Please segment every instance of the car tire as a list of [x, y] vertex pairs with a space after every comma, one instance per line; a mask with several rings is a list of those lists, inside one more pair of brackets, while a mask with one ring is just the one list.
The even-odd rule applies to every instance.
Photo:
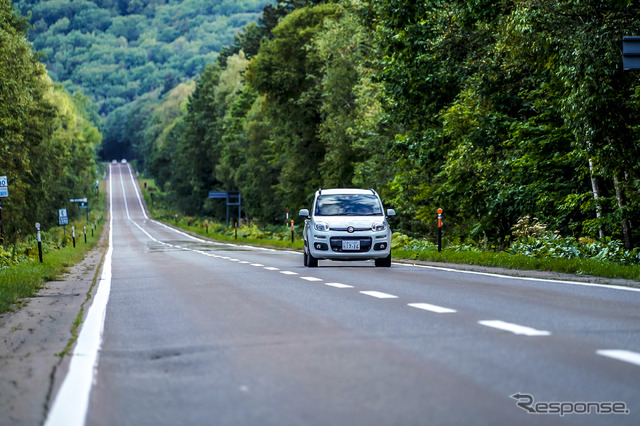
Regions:
[[378, 267], [390, 267], [391, 265], [391, 255], [390, 253], [387, 257], [379, 259], [375, 259], [375, 266]]
[[317, 267], [318, 265], [318, 259], [312, 256], [311, 253], [308, 253], [307, 258], [307, 265], [305, 266], [312, 267]]
[[303, 264], [306, 268], [308, 265], [308, 255], [305, 247], [305, 250], [303, 252]]

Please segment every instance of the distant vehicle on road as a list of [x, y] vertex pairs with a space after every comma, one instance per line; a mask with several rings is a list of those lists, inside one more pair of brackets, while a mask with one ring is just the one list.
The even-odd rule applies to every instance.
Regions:
[[113, 159], [112, 162], [112, 164], [117, 164], [117, 160]]
[[122, 164], [126, 164], [127, 162], [127, 160], [126, 159], [122, 159], [121, 162]]
[[379, 195], [372, 189], [320, 189], [315, 194], [311, 211], [303, 208], [298, 214], [305, 219], [303, 235], [304, 243], [304, 265], [308, 267], [317, 267], [320, 259], [341, 260], [365, 260], [374, 259], [376, 267], [391, 267], [391, 239], [392, 233], [386, 217], [395, 216], [395, 210], [389, 209], [385, 215]]

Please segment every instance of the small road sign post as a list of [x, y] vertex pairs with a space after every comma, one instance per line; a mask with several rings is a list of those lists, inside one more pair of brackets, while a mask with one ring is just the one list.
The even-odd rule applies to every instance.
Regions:
[[640, 71], [640, 37], [636, 36], [627, 36], [623, 38], [623, 71]]
[[[8, 181], [7, 176], [0, 176], [0, 198], [5, 198], [9, 196], [8, 187]], [[0, 202], [0, 244], [4, 244], [4, 225], [2, 215], [2, 210], [1, 199]]]
[[59, 215], [59, 226], [63, 226], [63, 235], [66, 241], [66, 227], [69, 223], [68, 214], [67, 209], [58, 209]]
[[78, 203], [78, 222], [80, 219], [80, 209], [86, 209], [87, 223], [88, 221], [88, 200], [85, 196], [84, 198], [71, 198], [70, 201], [72, 203]]
[[228, 226], [230, 225], [229, 214], [229, 206], [238, 206], [238, 221], [242, 220], [241, 219], [241, 193], [238, 191], [210, 191], [208, 198], [213, 199], [226, 199], [227, 215], [226, 221]]
[[69, 224], [68, 214], [67, 209], [60, 209], [58, 210], [59, 214], [59, 226], [64, 226]]

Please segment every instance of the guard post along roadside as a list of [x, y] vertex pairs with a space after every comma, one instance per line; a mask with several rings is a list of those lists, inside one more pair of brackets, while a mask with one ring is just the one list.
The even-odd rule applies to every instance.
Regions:
[[437, 209], [438, 217], [438, 233], [437, 240], [438, 248], [438, 252], [441, 252], [442, 246], [442, 216], [443, 210], [440, 208]]
[[42, 249], [41, 234], [40, 223], [36, 222], [35, 224], [37, 236], [38, 249], [39, 255], [39, 259], [40, 263], [43, 263]]

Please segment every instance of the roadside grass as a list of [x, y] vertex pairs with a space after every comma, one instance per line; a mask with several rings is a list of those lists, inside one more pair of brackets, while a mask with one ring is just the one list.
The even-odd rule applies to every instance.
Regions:
[[[67, 226], [65, 238], [62, 227], [56, 227], [42, 233], [43, 263], [39, 263], [37, 244], [34, 236], [29, 236], [28, 240], [16, 244], [4, 253], [11, 252], [16, 260], [6, 259], [10, 263], [0, 268], [0, 314], [21, 306], [23, 299], [34, 296], [41, 289], [45, 286], [46, 282], [60, 279], [61, 275], [68, 272], [68, 268], [82, 261], [87, 253], [96, 246], [104, 227], [104, 215], [106, 202], [103, 187], [99, 203], [90, 213], [90, 222], [96, 223], [92, 235], [90, 223], [87, 227], [87, 243], [84, 242], [83, 226], [88, 224], [84, 222], [73, 222]], [[76, 226], [76, 248], [72, 245], [71, 228], [72, 224]]]
[[[625, 265], [617, 262], [579, 258], [567, 259], [551, 257], [537, 257], [503, 252], [470, 250], [461, 250], [457, 247], [445, 247], [440, 253], [433, 247], [418, 250], [399, 247], [394, 245], [392, 255], [395, 260], [418, 260], [437, 263], [447, 263], [494, 267], [517, 270], [545, 271], [578, 275], [586, 275], [605, 278], [634, 280], [640, 282], [640, 265]], [[291, 243], [289, 230], [284, 225], [279, 227], [280, 231], [269, 230], [261, 231], [254, 226], [240, 226], [235, 239], [235, 229], [218, 224], [209, 223], [209, 232], [206, 231], [205, 219], [177, 216], [162, 203], [162, 195], [158, 192], [152, 179], [139, 179], [143, 195], [153, 217], [194, 233], [222, 242], [238, 243], [266, 247], [302, 250], [303, 246], [301, 233], [302, 229], [301, 224], [296, 225], [295, 242]], [[155, 191], [155, 196], [152, 204], [150, 193]], [[147, 187], [143, 188], [146, 181]]]
[[440, 252], [436, 250], [425, 250], [421, 251], [400, 249], [393, 249], [394, 258], [442, 263], [463, 264], [521, 270], [543, 271], [581, 275], [586, 275], [606, 278], [634, 280], [640, 282], [640, 265], [624, 265], [613, 262], [588, 259], [539, 258], [517, 254], [486, 251], [482, 252], [468, 251], [454, 251], [444, 250]]

